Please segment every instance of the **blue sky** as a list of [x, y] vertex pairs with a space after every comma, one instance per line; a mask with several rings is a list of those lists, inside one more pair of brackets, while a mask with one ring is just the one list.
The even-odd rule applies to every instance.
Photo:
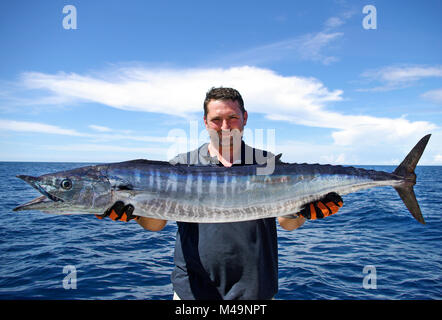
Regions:
[[[420, 163], [430, 165], [442, 165], [442, 26], [440, 1], [210, 1], [72, 1], [1, 1], [0, 9], [0, 161], [59, 161], [110, 162], [142, 158], [167, 160], [177, 153], [192, 149], [207, 140], [202, 121], [202, 104], [206, 91], [213, 86], [233, 86], [242, 93], [249, 115], [245, 136], [246, 143], [283, 154], [283, 160], [291, 162], [346, 164], [398, 164], [421, 137], [428, 133], [434, 134]], [[62, 11], [67, 4], [76, 7], [77, 29], [63, 29], [63, 19], [68, 15]], [[376, 29], [365, 29], [363, 7], [371, 4], [376, 10]]]

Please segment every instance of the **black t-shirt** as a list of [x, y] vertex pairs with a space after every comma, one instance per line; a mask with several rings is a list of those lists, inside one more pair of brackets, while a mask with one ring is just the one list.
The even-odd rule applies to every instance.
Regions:
[[[177, 222], [178, 229], [176, 239], [174, 258], [175, 266], [171, 278], [174, 290], [182, 300], [203, 299], [215, 300], [220, 299], [232, 300], [237, 299], [270, 299], [278, 292], [278, 259], [276, 222], [275, 217], [249, 221], [229, 223], [193, 223]], [[173, 163], [207, 165], [219, 165], [217, 157], [210, 157], [207, 143], [195, 150], [187, 153], [180, 154], [170, 162]], [[274, 156], [270, 153], [249, 147], [243, 141], [242, 145], [241, 160], [235, 165], [263, 163], [258, 158]]]

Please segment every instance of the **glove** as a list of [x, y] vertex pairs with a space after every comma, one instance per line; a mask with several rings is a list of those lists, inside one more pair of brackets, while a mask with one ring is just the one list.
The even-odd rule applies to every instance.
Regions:
[[304, 217], [304, 218], [313, 220], [317, 219], [321, 219], [336, 213], [343, 205], [343, 201], [341, 197], [335, 192], [331, 192], [319, 200], [306, 205], [298, 214], [300, 216]]
[[107, 209], [105, 213], [101, 215], [96, 215], [97, 219], [102, 219], [106, 217], [108, 217], [115, 221], [118, 220], [122, 221], [127, 222], [134, 219], [138, 219], [139, 217], [132, 214], [134, 210], [135, 209], [133, 205], [129, 204], [125, 205], [122, 201], [116, 201], [113, 206], [108, 209]]

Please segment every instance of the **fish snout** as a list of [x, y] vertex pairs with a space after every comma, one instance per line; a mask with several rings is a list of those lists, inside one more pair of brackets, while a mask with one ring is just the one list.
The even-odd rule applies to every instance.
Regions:
[[18, 175], [15, 177], [19, 178], [32, 185], [36, 184], [35, 183], [38, 179], [39, 178], [31, 176], [23, 175]]

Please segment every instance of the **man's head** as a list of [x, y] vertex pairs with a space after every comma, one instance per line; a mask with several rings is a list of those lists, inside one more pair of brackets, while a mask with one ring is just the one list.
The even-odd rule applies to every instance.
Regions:
[[232, 146], [234, 136], [241, 138], [244, 127], [246, 124], [248, 115], [245, 109], [243, 100], [240, 94], [237, 90], [230, 88], [213, 88], [207, 92], [204, 102], [204, 122], [211, 138], [213, 145], [217, 139], [219, 146]]
[[243, 114], [246, 112], [243, 100], [240, 94], [236, 89], [231, 88], [217, 87], [219, 88], [212, 87], [206, 94], [206, 96], [204, 102], [204, 116], [206, 119], [208, 112], [208, 105], [211, 100], [219, 100], [223, 101], [230, 100], [234, 102], [237, 101], [239, 107]]

